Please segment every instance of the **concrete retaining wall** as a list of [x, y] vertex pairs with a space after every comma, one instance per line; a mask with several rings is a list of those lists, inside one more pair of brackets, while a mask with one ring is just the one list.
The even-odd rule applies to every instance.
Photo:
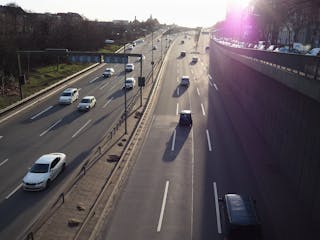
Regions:
[[[281, 170], [290, 180], [302, 205], [315, 222], [320, 222], [320, 207], [318, 203], [320, 202], [320, 103], [312, 98], [301, 93], [300, 89], [305, 89], [311, 93], [315, 85], [320, 85], [319, 81], [310, 80], [269, 65], [253, 61], [229, 52], [218, 46], [212, 41], [210, 46], [211, 50], [210, 57], [210, 73], [218, 84], [222, 97], [227, 99], [230, 94], [236, 98], [247, 116], [254, 125], [274, 156], [272, 160], [273, 164], [281, 169]], [[228, 105], [228, 101], [225, 101], [227, 108], [236, 107]], [[238, 116], [230, 116], [235, 119]]]

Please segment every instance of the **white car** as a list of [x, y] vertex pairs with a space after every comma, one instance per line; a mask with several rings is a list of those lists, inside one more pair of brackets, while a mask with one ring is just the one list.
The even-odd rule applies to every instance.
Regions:
[[102, 75], [104, 76], [102, 77], [111, 77], [115, 72], [113, 68], [106, 68], [106, 69]]
[[125, 70], [126, 72], [130, 72], [134, 70], [134, 64], [132, 63], [128, 63], [127, 65], [126, 63]]
[[129, 50], [133, 50], [134, 46], [133, 48], [133, 44], [132, 46], [131, 44], [127, 46], [126, 49]]
[[318, 56], [320, 53], [320, 48], [314, 48], [310, 50], [306, 55], [313, 56]]
[[70, 104], [77, 100], [79, 96], [79, 90], [76, 88], [66, 88], [61, 94], [59, 98], [59, 103], [62, 104]]
[[127, 78], [126, 80], [123, 88], [126, 89], [133, 89], [135, 86], [135, 80], [132, 76], [131, 78]]
[[78, 106], [78, 110], [81, 111], [88, 111], [96, 105], [96, 100], [94, 96], [86, 96], [84, 97], [83, 97]]
[[64, 169], [66, 165], [66, 155], [63, 153], [49, 153], [51, 154], [46, 154], [40, 157], [33, 165], [23, 179], [23, 189], [29, 191], [34, 191], [41, 190], [47, 188], [50, 184]]

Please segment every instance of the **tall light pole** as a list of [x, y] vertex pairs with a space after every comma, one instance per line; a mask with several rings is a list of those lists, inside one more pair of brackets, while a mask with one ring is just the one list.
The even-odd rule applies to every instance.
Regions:
[[153, 48], [154, 48], [153, 43], [153, 30], [152, 28], [152, 59], [151, 63], [152, 67], [152, 82], [154, 82], [154, 78], [153, 74], [154, 68], [154, 64], [153, 53], [154, 49]]
[[162, 47], [162, 40], [163, 34], [162, 34], [160, 39], [161, 49], [161, 63], [162, 61], [162, 50], [163, 52]]
[[[125, 100], [124, 98], [125, 110], [125, 134], [127, 134], [127, 96], [126, 81], [126, 63], [124, 63], [124, 92], [125, 90], [124, 96]], [[126, 44], [125, 42], [123, 48], [124, 55], [125, 54]]]

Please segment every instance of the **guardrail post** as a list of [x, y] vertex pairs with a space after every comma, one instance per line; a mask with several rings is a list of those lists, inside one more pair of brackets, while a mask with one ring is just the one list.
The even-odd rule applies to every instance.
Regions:
[[34, 232], [30, 232], [27, 236], [27, 240], [34, 240], [33, 233]]
[[62, 199], [62, 203], [64, 203], [65, 202], [64, 193], [61, 193], [60, 196]]
[[317, 59], [317, 62], [315, 72], [314, 79], [317, 80], [318, 75], [319, 63], [319, 59]]

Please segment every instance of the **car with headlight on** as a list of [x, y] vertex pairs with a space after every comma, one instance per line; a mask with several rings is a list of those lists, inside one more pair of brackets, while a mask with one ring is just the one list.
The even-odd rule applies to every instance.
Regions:
[[94, 96], [87, 96], [83, 97], [78, 106], [78, 110], [81, 111], [88, 111], [93, 108], [96, 104], [96, 100]]
[[43, 155], [38, 159], [37, 159], [23, 179], [22, 184], [24, 190], [29, 191], [35, 191], [42, 190], [48, 187], [53, 180], [63, 171], [66, 165], [66, 155], [63, 153], [51, 153]]
[[70, 104], [77, 100], [79, 96], [79, 90], [76, 88], [66, 88], [61, 94], [59, 98], [59, 104]]

